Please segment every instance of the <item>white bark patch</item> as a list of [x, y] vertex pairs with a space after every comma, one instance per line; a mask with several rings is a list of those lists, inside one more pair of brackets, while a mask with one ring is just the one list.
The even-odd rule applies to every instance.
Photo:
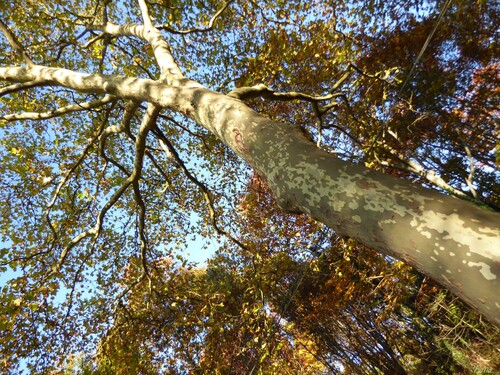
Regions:
[[432, 236], [430, 232], [426, 231], [422, 231], [421, 233], [420, 231], [420, 234], [429, 239], [431, 239]]
[[466, 226], [464, 221], [456, 214], [446, 215], [438, 212], [430, 211], [425, 211], [418, 215], [415, 214], [410, 224], [411, 226], [416, 228], [421, 234], [426, 233], [429, 228], [440, 233], [448, 232], [442, 239], [450, 239], [462, 245], [469, 247], [472, 252], [491, 258], [500, 257], [500, 249], [497, 248], [497, 239], [491, 236], [493, 233], [500, 237], [500, 231], [489, 228], [483, 228], [482, 232], [489, 235], [483, 235]]
[[348, 206], [350, 208], [353, 210], [356, 210], [359, 206], [357, 202], [353, 201], [351, 201]]
[[497, 278], [496, 275], [491, 272], [491, 270], [490, 266], [483, 262], [473, 262], [469, 261], [468, 264], [469, 267], [480, 267], [480, 272], [486, 280], [493, 280]]
[[[478, 228], [478, 231], [486, 234], [494, 235], [498, 235], [499, 233], [498, 229], [494, 229], [485, 227], [482, 227]], [[478, 220], [472, 220], [470, 221], [478, 222]]]
[[386, 220], [382, 220], [381, 223], [384, 224], [395, 224], [397, 223], [396, 220], [392, 219], [388, 219]]
[[[294, 181], [287, 181], [288, 186], [293, 190], [301, 190], [307, 192], [306, 200], [306, 204], [312, 207], [319, 205], [323, 197], [328, 197], [332, 207], [336, 211], [342, 210], [347, 203], [343, 200], [335, 198], [336, 192], [340, 192], [352, 198], [356, 192], [356, 188], [355, 179], [345, 173], [340, 173], [337, 179], [333, 179], [327, 175], [322, 178], [320, 184], [312, 184], [304, 178], [307, 176], [316, 175], [319, 169], [318, 165], [306, 162], [307, 161], [300, 161], [293, 170], [295, 178]], [[349, 207], [355, 210], [358, 206], [356, 202], [350, 202]]]

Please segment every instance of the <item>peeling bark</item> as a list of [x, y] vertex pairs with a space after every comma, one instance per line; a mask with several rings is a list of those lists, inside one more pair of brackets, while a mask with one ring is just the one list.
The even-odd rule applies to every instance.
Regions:
[[272, 121], [259, 115], [236, 98], [222, 95], [204, 88], [199, 84], [184, 78], [171, 78], [168, 85], [157, 81], [116, 76], [78, 73], [63, 69], [33, 66], [21, 68], [17, 67], [0, 68], [0, 79], [15, 82], [33, 82], [37, 85], [57, 85], [84, 92], [105, 93], [137, 101], [145, 101], [177, 111], [189, 117], [214, 134], [254, 168], [266, 179], [284, 211], [303, 212], [335, 229], [340, 234], [350, 236], [370, 247], [404, 260], [446, 287], [494, 323], [500, 326], [500, 214], [476, 207], [472, 204], [342, 160], [320, 150], [303, 136], [300, 130], [289, 125]]

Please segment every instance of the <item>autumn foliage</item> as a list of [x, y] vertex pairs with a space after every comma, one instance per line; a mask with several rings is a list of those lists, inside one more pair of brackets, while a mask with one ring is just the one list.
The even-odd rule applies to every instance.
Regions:
[[[149, 107], [131, 100], [38, 83], [14, 83], [4, 80], [0, 92], [0, 372], [116, 374], [494, 374], [500, 369], [500, 330], [416, 269], [340, 234], [303, 214], [285, 214], [279, 209], [264, 177], [247, 167], [217, 137], [172, 110], [160, 111], [138, 158], [136, 153]], [[112, 35], [101, 30], [107, 22], [142, 25], [145, 4], [185, 75], [223, 94], [265, 83], [268, 93], [241, 100], [262, 115], [300, 130], [314, 145], [338, 157], [469, 201], [488, 210], [500, 209], [498, 120], [500, 107], [499, 10], [494, 0], [439, 0], [241, 1], [189, 0], [122, 2], [102, 0], [36, 2], [21, 0], [0, 3], [0, 66], [41, 65], [122, 77], [161, 79], [151, 47], [140, 38]], [[205, 263], [190, 262], [187, 252], [215, 252]], [[142, 170], [129, 189], [121, 189], [140, 163]]]

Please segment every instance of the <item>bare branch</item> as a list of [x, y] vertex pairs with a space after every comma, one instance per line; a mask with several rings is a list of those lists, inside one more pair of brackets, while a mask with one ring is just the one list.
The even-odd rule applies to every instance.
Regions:
[[[330, 89], [330, 93], [328, 95], [320, 96], [315, 96], [295, 91], [280, 93], [281, 92], [276, 92], [263, 84], [259, 84], [254, 86], [237, 88], [228, 93], [227, 96], [236, 98], [242, 100], [253, 99], [251, 98], [262, 97], [268, 99], [284, 101], [298, 100], [302, 100], [314, 103], [331, 100], [344, 95], [343, 93], [338, 93], [336, 92], [352, 74], [351, 66], [349, 66], [348, 70], [336, 81]], [[317, 107], [318, 114], [322, 115], [332, 108], [338, 105], [338, 102], [333, 101], [326, 106], [321, 108]]]
[[0, 120], [12, 121], [19, 120], [28, 120], [26, 119], [35, 120], [49, 119], [51, 118], [61, 116], [73, 112], [97, 108], [117, 99], [115, 96], [107, 95], [103, 98], [98, 100], [75, 104], [59, 108], [55, 110], [41, 113], [37, 112], [25, 112], [17, 114], [12, 114], [1, 116]]
[[155, 57], [161, 70], [162, 77], [169, 77], [178, 79], [183, 78], [183, 74], [171, 54], [170, 47], [161, 34], [160, 31], [153, 26], [149, 27], [140, 25], [129, 24], [123, 25], [117, 25], [109, 22], [104, 25], [93, 25], [88, 27], [89, 29], [102, 31], [112, 36], [135, 36], [149, 43], [153, 49]]
[[[71, 249], [80, 243], [84, 239], [92, 235], [95, 241], [101, 233], [105, 215], [116, 203], [130, 185], [134, 185], [134, 191], [137, 199], [138, 182], [142, 171], [143, 161], [146, 145], [146, 138], [149, 131], [155, 126], [157, 116], [161, 108], [150, 104], [144, 117], [136, 138], [135, 146], [136, 148], [136, 154], [133, 171], [120, 187], [107, 202], [100, 211], [94, 227], [82, 232], [73, 238], [63, 250], [60, 255], [59, 260], [47, 277], [59, 271], [64, 263]], [[142, 252], [144, 253], [146, 244], [144, 232], [141, 235], [141, 244]], [[144, 231], [144, 225], [141, 229]], [[140, 205], [140, 201], [137, 203]]]
[[259, 84], [255, 86], [238, 88], [228, 93], [227, 96], [242, 100], [253, 99], [251, 98], [262, 97], [268, 99], [283, 101], [302, 100], [310, 102], [328, 101], [344, 94], [338, 93], [332, 93], [322, 96], [315, 96], [299, 92], [292, 91], [290, 92], [276, 92], [263, 84]]
[[[50, 217], [50, 213], [58, 197], [61, 190], [66, 184], [69, 180], [70, 176], [75, 173], [76, 169], [80, 166], [88, 155], [90, 150], [93, 146], [103, 131], [104, 125], [107, 121], [109, 117], [109, 110], [106, 114], [106, 118], [101, 123], [96, 133], [82, 152], [79, 157], [77, 161], [73, 165], [64, 175], [62, 179], [59, 183], [54, 194], [50, 203], [49, 203], [45, 212], [45, 217], [48, 224], [54, 236], [54, 240], [58, 240], [58, 235], [56, 230], [52, 222]], [[67, 246], [65, 250], [63, 250], [58, 263], [55, 268], [51, 272], [58, 271], [64, 262], [66, 255], [70, 248]], [[80, 241], [85, 237], [78, 239], [76, 237], [71, 241]]]
[[466, 151], [469, 160], [470, 166], [470, 171], [469, 175], [465, 179], [466, 182], [469, 188], [471, 193], [475, 199], [479, 199], [476, 191], [472, 184], [472, 181], [475, 171], [474, 159], [470, 150], [468, 146], [464, 143], [464, 147]]
[[45, 214], [47, 220], [54, 233], [55, 230], [52, 225], [50, 219], [50, 212], [56, 201], [59, 195], [61, 190], [65, 185], [68, 181], [70, 177], [76, 170], [81, 164], [88, 155], [90, 150], [93, 146], [97, 140], [103, 129], [104, 125], [102, 123], [96, 134], [90, 141], [81, 153], [78, 159], [72, 166], [69, 170], [67, 170], [57, 187], [51, 200], [47, 206]]
[[83, 48], [87, 48], [89, 47], [96, 42], [104, 38], [107, 34], [108, 33], [102, 32], [92, 38], [86, 43], [83, 46]]
[[149, 104], [145, 115], [142, 122], [135, 141], [136, 153], [134, 165], [134, 169], [130, 177], [133, 185], [135, 200], [139, 207], [139, 233], [141, 245], [141, 258], [144, 271], [146, 275], [149, 275], [147, 264], [146, 249], [147, 251], [147, 240], [145, 230], [145, 218], [146, 208], [140, 192], [139, 179], [141, 175], [146, 147], [146, 139], [150, 130], [156, 126], [156, 120], [162, 108]]
[[128, 101], [125, 106], [125, 110], [121, 121], [119, 126], [111, 126], [105, 129], [102, 133], [99, 140], [99, 155], [105, 159], [108, 162], [114, 165], [124, 172], [127, 175], [131, 174], [121, 164], [110, 158], [106, 155], [105, 150], [106, 142], [108, 137], [113, 134], [123, 133], [127, 134], [129, 138], [135, 140], [130, 131], [130, 122], [139, 106], [139, 103], [134, 101]]
[[148, 29], [150, 29], [154, 27], [152, 23], [148, 8], [146, 3], [145, 0], [138, 0], [139, 5], [143, 20], [144, 24], [144, 26]]
[[29, 66], [31, 66], [35, 65], [22, 46], [18, 41], [14, 34], [13, 34], [5, 23], [0, 19], [0, 30], [4, 35], [11, 46], [22, 58], [25, 63]]
[[142, 171], [143, 163], [143, 158], [145, 153], [146, 147], [146, 138], [150, 130], [156, 126], [156, 120], [160, 112], [161, 108], [149, 103], [147, 111], [143, 118], [142, 122], [136, 137], [135, 145], [136, 151], [136, 155], [134, 163], [134, 169], [131, 176], [133, 180], [137, 181]]
[[[135, 113], [138, 108], [145, 108], [140, 106], [138, 102], [130, 101], [126, 105], [125, 110], [120, 127], [111, 127], [106, 129], [105, 132], [106, 133], [114, 133], [125, 132], [132, 141], [136, 142], [136, 137], [133, 136], [130, 131], [130, 122]], [[161, 167], [149, 150], [145, 150], [145, 154], [165, 180], [170, 187], [171, 182], [169, 177]], [[100, 149], [101, 154], [104, 156], [104, 144], [105, 140], [101, 140]], [[163, 117], [159, 113], [156, 117]], [[109, 136], [109, 134], [105, 137]]]
[[[368, 78], [374, 79], [385, 82], [386, 83], [390, 85], [394, 85], [394, 83], [389, 80], [388, 79], [381, 76], [380, 73], [372, 74], [366, 72], [362, 69], [357, 66], [351, 62], [349, 65], [351, 67], [357, 72], [363, 76], [367, 77]], [[397, 71], [398, 70], [392, 69], [393, 70]]]
[[173, 157], [188, 179], [196, 185], [201, 191], [208, 208], [211, 223], [218, 235], [222, 235], [229, 239], [234, 243], [244, 250], [249, 250], [246, 246], [226, 231], [220, 228], [217, 222], [215, 207], [208, 188], [205, 184], [197, 179], [188, 169], [180, 157], [175, 148], [165, 135], [158, 128], [154, 128], [154, 134], [158, 137], [160, 145], [164, 150], [166, 154]]
[[55, 57], [50, 60], [53, 63], [58, 62], [60, 59], [64, 50], [68, 47], [76, 44], [76, 42], [80, 39], [87, 33], [88, 33], [88, 30], [84, 30], [84, 31], [74, 38], [74, 41], [62, 41], [56, 46], [58, 49]]
[[[352, 72], [353, 71], [349, 69], [341, 76], [340, 80], [339, 78], [330, 89], [330, 92], [333, 93], [342, 86], [347, 79], [351, 76]], [[350, 66], [349, 67], [350, 69]]]
[[25, 89], [47, 85], [48, 84], [44, 82], [39, 80], [35, 80], [27, 82], [19, 83], [7, 86], [4, 87], [0, 89], [0, 96], [2, 96], [15, 92]]
[[159, 30], [165, 30], [171, 33], [176, 34], [186, 34], [198, 32], [207, 32], [213, 30], [214, 25], [216, 21], [220, 16], [226, 9], [234, 0], [230, 0], [225, 2], [222, 6], [211, 18], [207, 26], [205, 27], [195, 27], [190, 29], [182, 30], [177, 30], [167, 25], [161, 25], [155, 26]]
[[36, 65], [32, 67], [0, 67], [0, 80], [16, 82], [32, 82], [36, 80], [39, 85], [49, 85], [63, 87], [82, 92], [99, 93], [105, 93], [139, 101], [146, 101], [153, 102], [163, 107], [168, 107], [176, 105], [179, 94], [184, 93], [190, 93], [192, 96], [192, 87], [203, 87], [199, 84], [184, 77], [184, 81], [178, 77], [169, 76], [171, 85], [149, 79], [126, 77], [118, 75], [94, 74], [87, 74], [61, 68], [54, 68]]
[[162, 175], [166, 182], [166, 186], [165, 189], [166, 189], [172, 185], [170, 178], [160, 165], [152, 153], [148, 150], [146, 150], [146, 155], [151, 162], [160, 174]]
[[[106, 203], [100, 211], [95, 226], [75, 236], [66, 246], [62, 251], [60, 255], [57, 263], [46, 276], [46, 278], [55, 273], [59, 272], [72, 248], [79, 244], [82, 240], [93, 235], [95, 243], [101, 232], [105, 216], [109, 209], [115, 205], [118, 200], [128, 188], [128, 187], [139, 179], [140, 173], [135, 173], [135, 168], [134, 171]], [[70, 176], [83, 161], [88, 154], [90, 148], [96, 141], [103, 131], [103, 128], [106, 121], [103, 121], [98, 133], [87, 146], [76, 163], [72, 167], [65, 175], [63, 179], [59, 184], [53, 198], [48, 207], [46, 213], [46, 217], [53, 232], [55, 231], [50, 219], [50, 212], [62, 187], [66, 184]]]
[[396, 164], [392, 163], [388, 161], [378, 161], [382, 165], [394, 167], [408, 171], [414, 173], [423, 177], [432, 184], [454, 195], [463, 199], [470, 200], [471, 197], [459, 190], [451, 186], [433, 171], [428, 171], [419, 163], [415, 160], [409, 158], [384, 144], [381, 144], [383, 148], [392, 155], [397, 157], [404, 165]]
[[96, 225], [92, 228], [80, 233], [71, 240], [63, 250], [56, 265], [52, 269], [49, 275], [59, 272], [65, 261], [71, 249], [80, 243], [84, 239], [90, 236], [94, 236], [94, 241], [97, 239], [101, 232], [105, 216], [111, 207], [113, 207], [123, 194], [133, 182], [130, 176], [120, 187], [107, 202], [104, 206], [100, 211], [97, 220]]
[[318, 118], [318, 124], [317, 129], [318, 135], [316, 144], [319, 149], [321, 146], [322, 135], [323, 125], [323, 117], [322, 119], [323, 114], [320, 109], [318, 102], [313, 102], [312, 105], [313, 109], [315, 113]]
[[332, 129], [332, 128], [336, 129], [350, 138], [351, 141], [355, 144], [361, 147], [362, 147], [362, 145], [360, 141], [343, 128], [333, 123], [330, 123], [326, 125], [323, 124], [322, 129], [324, 130], [328, 129]]
[[192, 131], [177, 121], [173, 118], [169, 116], [163, 115], [159, 115], [159, 119], [160, 118], [167, 120], [171, 122], [176, 126], [180, 128], [187, 133], [192, 136], [201, 140], [207, 150], [212, 151], [211, 149], [206, 142], [205, 137], [205, 136], [198, 134]]
[[149, 275], [147, 263], [147, 240], [145, 228], [146, 207], [143, 199], [141, 194], [138, 180], [133, 182], [134, 197], [135, 201], [139, 208], [139, 218], [138, 227], [139, 235], [141, 246], [141, 259], [143, 268], [145, 273]]

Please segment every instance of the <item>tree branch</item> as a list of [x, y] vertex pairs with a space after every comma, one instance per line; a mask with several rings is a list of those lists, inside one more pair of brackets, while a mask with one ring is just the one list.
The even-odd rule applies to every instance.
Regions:
[[[134, 190], [137, 188], [139, 179], [141, 175], [147, 135], [149, 131], [155, 124], [156, 118], [161, 108], [150, 105], [147, 112], [144, 117], [137, 135], [135, 144], [136, 150], [136, 154], [133, 171], [120, 187], [106, 203], [100, 211], [94, 227], [82, 232], [73, 238], [62, 251], [58, 261], [46, 277], [47, 278], [51, 275], [59, 272], [65, 261], [71, 249], [80, 243], [84, 239], [92, 235], [95, 241], [101, 233], [105, 215], [116, 203], [130, 185], [134, 185]], [[141, 242], [142, 251], [144, 251], [145, 242]], [[143, 232], [141, 238], [145, 238]]]
[[205, 137], [205, 136], [198, 134], [192, 131], [183, 125], [181, 124], [173, 118], [169, 116], [165, 115], [159, 115], [160, 118], [164, 119], [173, 123], [173, 124], [192, 136], [199, 139], [203, 143], [205, 147], [208, 151], [212, 152], [211, 148], [210, 148], [206, 142]]
[[148, 28], [145, 26], [132, 24], [118, 25], [109, 22], [104, 25], [93, 25], [88, 27], [89, 29], [102, 31], [112, 36], [120, 37], [121, 36], [135, 36], [149, 43], [153, 49], [155, 57], [159, 65], [162, 77], [178, 78], [177, 79], [183, 78], [183, 74], [171, 54], [170, 47], [161, 34], [155, 27]]
[[[236, 98], [242, 100], [252, 99], [258, 97], [263, 97], [267, 99], [285, 101], [298, 100], [302, 100], [314, 103], [331, 100], [337, 97], [344, 96], [344, 94], [336, 92], [350, 76], [352, 74], [351, 65], [349, 67], [339, 80], [337, 80], [330, 89], [330, 93], [328, 95], [320, 96], [315, 96], [294, 91], [281, 93], [273, 90], [262, 84], [237, 88], [228, 93], [227, 96]], [[317, 108], [319, 114], [322, 115], [332, 108], [338, 105], [338, 103], [334, 101], [323, 108]]]
[[21, 56], [23, 60], [28, 66], [32, 66], [35, 65], [33, 61], [31, 59], [26, 52], [24, 48], [18, 41], [14, 34], [13, 34], [5, 23], [0, 19], [0, 29], [13, 49]]
[[61, 116], [69, 113], [79, 111], [97, 108], [102, 106], [110, 102], [118, 100], [117, 98], [111, 95], [106, 95], [104, 98], [79, 104], [70, 105], [56, 109], [51, 111], [39, 113], [40, 112], [24, 112], [22, 113], [5, 115], [0, 117], [0, 120], [12, 121], [19, 120], [27, 120], [25, 119], [36, 120], [49, 119], [55, 117]]
[[22, 83], [28, 83], [32, 86], [34, 81], [38, 85], [47, 85], [63, 87], [82, 92], [95, 93], [93, 94], [105, 93], [122, 97], [128, 99], [153, 102], [163, 107], [168, 107], [176, 104], [176, 97], [183, 91], [185, 87], [175, 87], [166, 85], [160, 82], [148, 79], [140, 79], [115, 75], [97, 74], [99, 73], [90, 74], [82, 73], [67, 69], [59, 68], [54, 68], [36, 65], [32, 67], [0, 67], [0, 80]]
[[294, 91], [288, 92], [276, 92], [263, 84], [259, 84], [251, 87], [240, 87], [228, 93], [227, 96], [242, 100], [252, 99], [258, 97], [262, 97], [268, 99], [283, 101], [302, 100], [310, 102], [317, 102], [330, 100], [344, 94], [338, 93], [332, 93], [322, 96], [315, 96]]
[[0, 97], [5, 95], [25, 89], [47, 85], [47, 83], [35, 79], [35, 80], [27, 82], [19, 83], [7, 86], [4, 87], [0, 89]]
[[166, 185], [163, 191], [164, 191], [169, 187], [173, 184], [172, 183], [168, 175], [167, 174], [160, 165], [159, 163], [154, 156], [150, 151], [151, 150], [146, 150], [146, 155], [159, 173], [162, 175], [166, 182]]
[[224, 230], [220, 228], [217, 222], [215, 207], [208, 188], [205, 184], [197, 179], [188, 169], [180, 157], [175, 148], [165, 135], [161, 131], [159, 128], [155, 128], [153, 133], [158, 137], [160, 145], [164, 150], [166, 154], [173, 157], [188, 179], [196, 185], [201, 191], [208, 208], [211, 223], [218, 235], [222, 235], [229, 239], [234, 243], [244, 250], [248, 250], [248, 248], [238, 240]]
[[145, 231], [145, 220], [146, 208], [140, 192], [139, 181], [142, 172], [144, 156], [146, 148], [146, 139], [149, 132], [152, 129], [156, 126], [156, 120], [162, 108], [149, 104], [138, 132], [135, 143], [136, 153], [133, 172], [130, 177], [133, 187], [135, 200], [139, 207], [139, 232], [141, 244], [141, 256], [143, 268], [146, 275], [149, 275], [147, 265], [146, 251], [147, 249], [147, 239]]
[[132, 135], [130, 131], [130, 122], [136, 111], [139, 105], [137, 102], [132, 101], [128, 101], [125, 106], [125, 110], [121, 121], [119, 126], [111, 126], [105, 129], [102, 133], [99, 140], [99, 155], [109, 162], [114, 165], [122, 171], [127, 175], [130, 173], [119, 163], [113, 159], [108, 157], [105, 152], [106, 141], [109, 136], [113, 134], [122, 133], [126, 133], [135, 143], [135, 139]]
[[428, 181], [433, 185], [438, 187], [448, 192], [453, 195], [466, 200], [471, 200], [472, 198], [466, 194], [450, 185], [439, 176], [433, 171], [426, 171], [424, 167], [419, 163], [392, 149], [385, 145], [382, 145], [384, 150], [388, 152], [392, 155], [398, 158], [404, 165], [400, 165], [394, 164], [389, 161], [378, 161], [382, 165], [389, 166], [409, 171], [418, 175], [424, 178]]
[[45, 213], [45, 217], [48, 224], [54, 236], [54, 239], [57, 240], [58, 236], [56, 231], [50, 218], [50, 213], [60, 193], [61, 189], [65, 186], [68, 181], [70, 177], [82, 163], [88, 155], [90, 150], [93, 146], [99, 137], [103, 130], [104, 126], [104, 121], [99, 128], [95, 135], [87, 145], [80, 155], [78, 159], [64, 175], [62, 179], [58, 184], [54, 193], [51, 200], [47, 206]]

